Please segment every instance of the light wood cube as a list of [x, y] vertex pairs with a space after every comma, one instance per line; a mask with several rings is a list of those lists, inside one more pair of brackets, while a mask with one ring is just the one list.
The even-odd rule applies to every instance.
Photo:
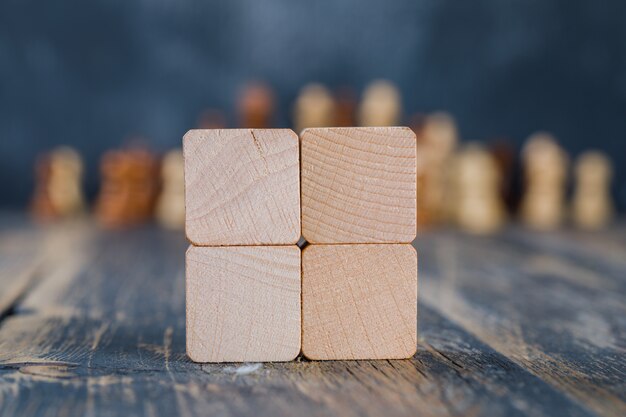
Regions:
[[186, 236], [195, 246], [248, 245], [272, 245], [295, 244], [300, 236], [299, 144], [297, 135], [289, 129], [217, 129], [213, 130], [190, 130], [183, 139], [185, 166]]
[[413, 247], [407, 244], [369, 244], [365, 245], [311, 245], [305, 248], [302, 255], [302, 352], [308, 359], [317, 360], [396, 359], [412, 357], [416, 351], [417, 343], [417, 255]]
[[302, 235], [309, 243], [410, 243], [416, 236], [416, 136], [410, 129], [401, 127], [374, 127], [370, 128], [314, 128], [304, 130], [301, 137]]
[[295, 359], [300, 352], [301, 334], [301, 252], [297, 246], [203, 247], [190, 246], [186, 255], [186, 298], [187, 354], [194, 362], [228, 362], [287, 361]]

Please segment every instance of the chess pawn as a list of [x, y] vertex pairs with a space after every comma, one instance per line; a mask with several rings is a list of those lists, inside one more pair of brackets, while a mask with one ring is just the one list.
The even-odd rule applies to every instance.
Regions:
[[81, 186], [83, 175], [83, 163], [81, 157], [75, 150], [68, 147], [62, 147], [53, 152], [50, 159], [50, 165], [51, 173], [49, 185], [48, 185], [51, 202], [55, 206], [62, 217], [70, 217], [75, 216], [84, 212], [85, 206], [84, 197], [82, 193]]
[[333, 122], [335, 111], [335, 103], [333, 97], [325, 86], [318, 84], [309, 84], [302, 89], [294, 106], [294, 128], [296, 132], [301, 132], [303, 129], [311, 127], [328, 127], [333, 126]]
[[427, 212], [431, 213], [431, 220], [435, 223], [445, 223], [454, 219], [455, 205], [454, 187], [450, 186], [449, 165], [458, 144], [458, 132], [453, 118], [448, 113], [438, 112], [425, 117], [421, 124], [421, 128], [418, 134], [424, 144], [417, 150], [422, 152], [426, 158], [425, 191], [423, 198], [423, 204]]
[[197, 125], [199, 129], [221, 129], [226, 127], [226, 119], [222, 111], [215, 109], [205, 109], [199, 116]]
[[612, 165], [607, 156], [602, 153], [590, 151], [581, 155], [576, 162], [575, 169], [576, 186], [574, 191], [572, 213], [575, 224], [581, 228], [591, 230], [598, 230], [607, 226], [613, 217], [614, 209], [610, 194], [610, 185], [612, 177]]
[[501, 177], [497, 163], [489, 152], [477, 145], [471, 145], [463, 149], [453, 160], [453, 180], [452, 184], [456, 190], [455, 219], [458, 226], [465, 231], [474, 234], [491, 234], [499, 230], [504, 224], [506, 217], [505, 207], [500, 195], [499, 189]]
[[172, 150], [165, 155], [161, 166], [162, 190], [157, 204], [156, 217], [160, 224], [168, 228], [176, 230], [180, 230], [184, 229], [185, 219], [184, 175], [184, 163], [182, 151], [178, 150]]
[[347, 87], [343, 87], [338, 90], [335, 96], [335, 109], [334, 126], [341, 127], [350, 127], [355, 126], [355, 117], [356, 101], [354, 91]]
[[33, 199], [32, 208], [33, 215], [39, 220], [46, 221], [62, 218], [69, 218], [78, 215], [84, 211], [85, 204], [81, 188], [83, 173], [83, 164], [79, 154], [74, 150], [68, 147], [61, 147], [40, 158], [36, 166], [36, 173], [37, 183]]
[[384, 80], [378, 80], [371, 83], [365, 90], [359, 110], [359, 122], [361, 126], [397, 126], [400, 122], [402, 109], [400, 93], [395, 86], [391, 82]]
[[524, 223], [533, 229], [546, 231], [558, 228], [564, 220], [564, 206], [566, 179], [568, 162], [567, 156], [551, 135], [544, 133], [539, 133], [530, 137], [522, 151], [522, 159], [524, 167], [524, 173], [526, 188], [521, 207], [521, 217]]
[[240, 127], [245, 128], [270, 128], [272, 124], [272, 117], [274, 112], [275, 102], [274, 96], [272, 90], [266, 85], [258, 82], [247, 85], [240, 93], [238, 101], [238, 110]]

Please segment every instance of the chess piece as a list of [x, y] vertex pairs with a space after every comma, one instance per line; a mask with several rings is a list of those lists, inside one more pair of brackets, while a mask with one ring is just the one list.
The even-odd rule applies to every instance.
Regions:
[[614, 209], [610, 193], [610, 186], [612, 175], [612, 166], [610, 160], [604, 153], [590, 151], [581, 155], [578, 159], [575, 166], [576, 185], [573, 198], [572, 209], [573, 220], [578, 227], [590, 230], [598, 230], [607, 226], [612, 220]]
[[160, 224], [167, 228], [175, 230], [180, 230], [184, 229], [185, 217], [184, 174], [184, 164], [182, 151], [178, 150], [172, 150], [164, 156], [161, 166], [161, 172], [162, 188], [157, 205], [156, 212], [156, 217]]
[[449, 165], [458, 143], [458, 135], [456, 125], [453, 118], [446, 113], [438, 112], [426, 116], [420, 124], [418, 133], [418, 160], [422, 159], [424, 163], [422, 184], [423, 190], [421, 196], [420, 209], [428, 219], [429, 223], [433, 225], [445, 223], [453, 219], [455, 210], [455, 197], [450, 183], [449, 172]]
[[348, 87], [342, 87], [337, 92], [335, 96], [335, 115], [334, 126], [341, 127], [350, 127], [355, 126], [355, 119], [356, 99], [353, 90]]
[[83, 172], [83, 165], [81, 157], [74, 149], [67, 147], [61, 147], [41, 157], [37, 163], [36, 168], [37, 183], [32, 203], [32, 212], [36, 219], [43, 221], [73, 217], [84, 212], [85, 204], [81, 188]]
[[303, 129], [311, 127], [328, 127], [333, 125], [335, 113], [335, 103], [333, 98], [327, 88], [319, 84], [309, 84], [302, 89], [298, 97], [294, 107], [294, 128], [296, 132], [301, 132]]
[[402, 110], [401, 99], [400, 94], [395, 85], [388, 81], [384, 80], [377, 80], [368, 85], [363, 95], [359, 110], [359, 124], [362, 126], [397, 126], [400, 122]]
[[497, 163], [491, 154], [478, 145], [468, 145], [455, 156], [452, 171], [452, 184], [455, 190], [456, 201], [455, 208], [455, 217], [456, 223], [461, 229], [474, 234], [492, 234], [502, 227], [506, 217], [504, 204], [501, 198], [499, 189], [501, 180], [501, 174]]
[[546, 133], [536, 133], [529, 138], [522, 151], [522, 157], [524, 169], [525, 185], [525, 191], [521, 206], [521, 218], [526, 225], [534, 229], [546, 231], [558, 228], [564, 220], [564, 204], [568, 157], [552, 136]]
[[256, 82], [247, 85], [240, 93], [238, 101], [239, 125], [243, 128], [270, 128], [272, 124], [272, 119], [274, 111], [275, 103], [274, 95], [271, 89], [263, 83]]
[[492, 142], [489, 150], [497, 164], [501, 177], [500, 192], [502, 199], [505, 203], [507, 210], [512, 211], [516, 205], [515, 184], [514, 177], [516, 162], [515, 151], [509, 140], [497, 139], [496, 141]]
[[97, 199], [95, 209], [96, 217], [102, 226], [109, 228], [123, 228], [143, 223], [152, 217], [158, 191], [158, 182], [159, 174], [157, 158], [150, 152], [144, 149], [139, 148], [135, 149], [110, 151], [103, 156], [101, 164], [102, 183], [100, 193]]
[[226, 127], [226, 119], [223, 112], [219, 110], [215, 109], [205, 109], [200, 115], [198, 119], [198, 128], [203, 129], [222, 129]]

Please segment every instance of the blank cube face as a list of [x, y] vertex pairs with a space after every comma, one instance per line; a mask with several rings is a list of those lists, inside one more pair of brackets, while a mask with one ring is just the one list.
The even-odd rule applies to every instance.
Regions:
[[241, 245], [269, 245], [296, 244], [300, 235], [299, 140], [293, 131], [286, 129], [232, 129], [228, 130], [191, 130], [184, 137], [186, 219], [186, 236], [195, 246]]
[[306, 129], [301, 137], [302, 234], [309, 243], [410, 243], [416, 236], [416, 136], [409, 128], [389, 127], [375, 128], [324, 128]]
[[187, 355], [196, 362], [290, 361], [294, 359], [300, 352], [301, 330], [300, 249], [294, 246], [234, 247], [191, 247], [187, 250], [186, 294]]
[[311, 245], [304, 250], [302, 256], [302, 353], [311, 360], [398, 359], [414, 356], [417, 345], [417, 254], [411, 245]]

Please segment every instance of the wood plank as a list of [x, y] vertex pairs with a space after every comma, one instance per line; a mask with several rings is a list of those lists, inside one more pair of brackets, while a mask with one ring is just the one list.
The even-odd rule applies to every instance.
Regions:
[[[420, 341], [417, 354], [410, 360], [389, 361], [311, 362], [301, 360], [289, 363], [232, 365], [228, 364], [199, 365], [192, 362], [185, 356], [184, 278], [183, 257], [187, 242], [179, 235], [147, 228], [131, 232], [86, 233], [65, 241], [64, 250], [78, 260], [72, 263], [67, 255], [50, 264], [45, 279], [20, 302], [15, 314], [6, 319], [0, 328], [0, 415], [40, 416], [51, 415], [121, 415], [135, 414], [159, 416], [220, 414], [230, 416], [334, 415], [351, 416], [384, 415], [392, 417], [412, 415], [435, 416], [481, 415], [490, 416], [551, 416], [555, 415], [590, 416], [594, 414], [558, 389], [492, 349], [432, 308], [422, 305], [420, 313]], [[423, 258], [422, 266], [431, 269], [434, 258]], [[423, 298], [433, 298], [436, 294], [424, 289]]]
[[190, 130], [183, 139], [185, 170], [186, 234], [188, 239], [197, 246], [248, 245], [279, 245], [296, 244], [300, 237], [300, 207], [299, 142], [296, 134], [288, 129], [211, 129], [207, 130]]
[[580, 266], [570, 260], [562, 259], [571, 268], [542, 270], [535, 260], [547, 257], [542, 249], [513, 246], [508, 240], [470, 238], [460, 234], [451, 233], [425, 237], [418, 247], [423, 259], [434, 258], [437, 262], [422, 269], [421, 284], [423, 292], [430, 294], [423, 301], [529, 372], [545, 381], [591, 412], [607, 416], [617, 416], [625, 414], [626, 370], [626, 305], [626, 284], [616, 276], [603, 277], [607, 270], [588, 276], [575, 276]]
[[302, 221], [302, 235], [310, 243], [322, 244], [381, 243], [410, 243], [416, 236], [416, 136], [409, 128], [393, 127], [367, 128], [317, 128], [307, 129], [301, 134]]

